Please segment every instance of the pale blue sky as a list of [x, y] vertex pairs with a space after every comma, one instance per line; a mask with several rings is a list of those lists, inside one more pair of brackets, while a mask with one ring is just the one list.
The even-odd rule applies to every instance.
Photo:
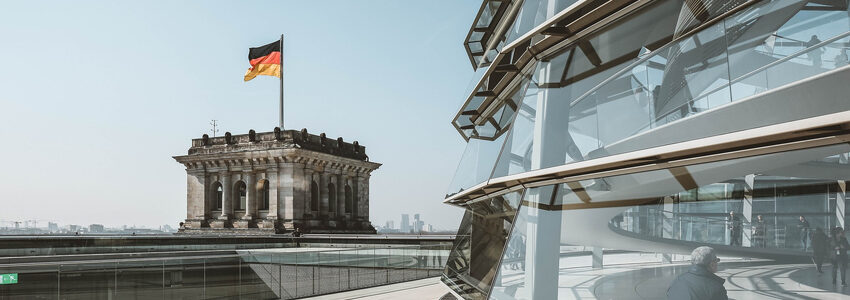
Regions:
[[185, 218], [185, 171], [171, 156], [185, 154], [191, 140], [209, 131], [209, 119], [219, 119], [223, 131], [244, 135], [248, 130], [269, 131], [277, 125], [278, 79], [263, 76], [246, 83], [241, 80], [247, 68], [247, 48], [269, 43], [286, 33], [286, 129], [306, 129], [366, 145], [371, 160], [385, 164], [373, 174], [371, 185], [371, 217], [374, 224], [398, 219], [401, 213], [421, 213], [425, 221], [446, 229], [458, 226], [462, 210], [441, 203], [465, 144], [449, 122], [464, 99], [463, 94], [473, 72], [461, 44], [481, 3], [477, 0], [397, 1], [0, 1], [0, 189], [0, 220], [40, 219], [87, 225], [91, 223], [157, 226], [176, 223]]

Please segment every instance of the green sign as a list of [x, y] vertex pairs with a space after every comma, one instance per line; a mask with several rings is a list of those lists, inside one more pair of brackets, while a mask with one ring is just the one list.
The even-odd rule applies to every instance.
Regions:
[[18, 283], [18, 274], [16, 273], [11, 273], [9, 274], [0, 274], [0, 284], [14, 284]]

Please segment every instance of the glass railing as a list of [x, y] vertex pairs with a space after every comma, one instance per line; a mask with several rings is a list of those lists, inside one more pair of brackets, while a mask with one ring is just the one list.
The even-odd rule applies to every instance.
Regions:
[[[571, 102], [571, 107], [580, 107], [587, 102], [592, 103], [597, 114], [609, 111], [619, 114], [619, 118], [631, 120], [629, 126], [616, 122], [610, 123], [600, 122], [592, 136], [600, 149], [643, 132], [733, 102], [766, 92], [847, 65], [846, 46], [850, 40], [850, 25], [843, 28], [813, 28], [805, 34], [813, 36], [808, 42], [782, 37], [772, 33], [763, 35], [771, 42], [761, 41], [761, 37], [750, 37], [752, 24], [759, 15], [746, 10], [738, 15], [734, 15], [687, 38], [671, 43], [632, 63]], [[757, 7], [753, 9], [770, 16], [771, 8], [769, 4], [764, 7]], [[611, 154], [639, 149], [619, 149], [605, 152]], [[699, 43], [716, 47], [709, 49], [695, 47]], [[763, 18], [760, 22], [769, 23], [771, 18]], [[822, 42], [817, 36], [826, 37]], [[830, 23], [841, 23], [831, 19]]]
[[[771, 57], [775, 60], [746, 73], [724, 85], [705, 92], [699, 97], [667, 111], [655, 118], [655, 126], [659, 126], [727, 103], [783, 86], [787, 84], [807, 78], [818, 73], [847, 65], [847, 61], [842, 61], [841, 56], [830, 59], [816, 61], [812, 59], [812, 52], [823, 52], [823, 48], [827, 47], [841, 50], [847, 43], [850, 30], [822, 42], [810, 46], [787, 55], [757, 50], [755, 52]], [[805, 70], [806, 67], [822, 69], [824, 70]], [[731, 100], [725, 101], [726, 93], [730, 95]], [[803, 72], [786, 72], [790, 70], [800, 70]], [[805, 41], [799, 43], [805, 46]], [[718, 93], [723, 93], [721, 97]]]
[[513, 23], [506, 35], [506, 39], [508, 44], [512, 43], [536, 27], [542, 24], [573, 4], [579, 1], [573, 0], [525, 0]]
[[239, 298], [256, 299], [289, 299], [439, 276], [446, 261], [451, 243], [429, 245], [365, 247], [357, 248], [289, 248], [238, 250], [229, 254], [179, 257], [82, 260], [73, 262], [0, 264], [0, 274], [16, 274], [17, 284], [0, 285], [0, 297], [36, 299], [40, 297], [66, 299], [112, 299], [142, 298], [151, 299]]
[[776, 223], [773, 216], [765, 217], [759, 223], [754, 215], [752, 222], [745, 221], [743, 217], [730, 218], [710, 217], [666, 211], [647, 207], [634, 207], [629, 209], [610, 221], [610, 226], [616, 230], [620, 230], [652, 239], [663, 239], [703, 244], [724, 245], [740, 247], [778, 249], [797, 252], [812, 251], [811, 240], [816, 239], [821, 235], [826, 238], [826, 232], [813, 226], [803, 228], [798, 222], [787, 223], [783, 222]]

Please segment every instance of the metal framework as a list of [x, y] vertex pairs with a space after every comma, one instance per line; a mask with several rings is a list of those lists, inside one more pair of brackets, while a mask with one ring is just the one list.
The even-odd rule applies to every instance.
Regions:
[[[453, 119], [452, 124], [467, 142], [470, 138], [491, 139], [493, 137], [481, 136], [474, 131], [474, 127], [482, 125], [489, 121], [502, 105], [509, 103], [508, 98], [521, 82], [521, 74], [527, 74], [533, 70], [534, 63], [575, 46], [581, 50], [597, 68], [571, 78], [562, 80], [560, 84], [564, 85], [585, 78], [626, 61], [636, 56], [636, 53], [630, 53], [603, 65], [595, 50], [585, 38], [594, 33], [652, 3], [651, 0], [588, 0], [578, 1], [528, 32], [519, 38], [503, 47], [493, 60], [496, 64], [485, 72]], [[684, 39], [701, 30], [712, 25], [730, 15], [762, 0], [749, 0], [711, 19], [703, 17], [704, 21], [698, 25], [689, 28], [681, 34], [655, 46], [660, 47], [664, 44]], [[470, 105], [473, 97], [486, 97], [479, 105]], [[462, 118], [468, 118], [472, 125], [461, 126], [458, 121]], [[505, 18], [499, 22], [509, 23], [514, 20]], [[698, 0], [696, 6], [705, 6]]]
[[445, 199], [444, 203], [463, 207], [469, 202], [479, 201], [497, 194], [519, 189], [595, 178], [672, 168], [717, 161], [811, 148], [833, 144], [850, 142], [850, 111], [836, 113], [709, 137], [589, 160], [580, 162], [491, 179]]

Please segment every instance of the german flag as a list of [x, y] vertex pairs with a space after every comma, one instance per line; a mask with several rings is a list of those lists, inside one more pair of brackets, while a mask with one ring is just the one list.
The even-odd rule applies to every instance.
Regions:
[[244, 77], [244, 81], [248, 81], [259, 75], [263, 75], [274, 76], [280, 78], [281, 56], [280, 42], [279, 40], [263, 46], [249, 49], [249, 62], [251, 66], [246, 73]]

